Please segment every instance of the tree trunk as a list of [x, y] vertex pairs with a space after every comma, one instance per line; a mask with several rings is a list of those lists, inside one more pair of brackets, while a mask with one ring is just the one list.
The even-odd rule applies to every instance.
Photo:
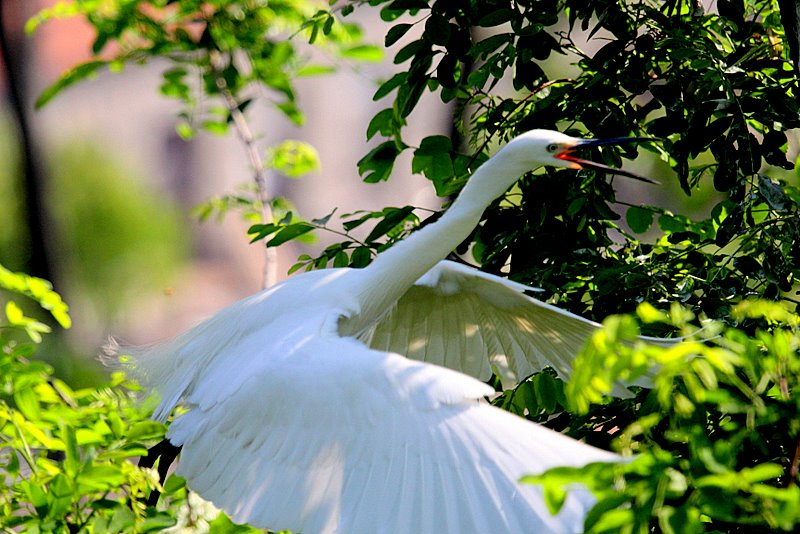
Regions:
[[27, 114], [28, 109], [26, 69], [30, 62], [29, 51], [22, 25], [30, 11], [29, 0], [2, 0], [0, 4], [0, 53], [7, 83], [7, 94], [10, 110], [18, 132], [20, 150], [25, 222], [27, 227], [30, 255], [27, 261], [26, 271], [32, 275], [51, 280], [54, 274], [51, 261], [46, 244], [49, 225], [44, 200], [44, 177], [32, 134]]

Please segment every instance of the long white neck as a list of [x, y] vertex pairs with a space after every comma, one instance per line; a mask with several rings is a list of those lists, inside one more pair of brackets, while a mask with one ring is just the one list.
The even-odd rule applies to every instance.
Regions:
[[514, 158], [504, 158], [501, 151], [483, 164], [472, 176], [455, 201], [439, 220], [421, 229], [382, 253], [367, 267], [354, 273], [358, 280], [357, 297], [361, 305], [360, 317], [349, 322], [346, 334], [355, 334], [376, 320], [423, 275], [459, 245], [479, 222], [483, 212], [493, 200], [500, 196], [530, 168], [521, 166]]

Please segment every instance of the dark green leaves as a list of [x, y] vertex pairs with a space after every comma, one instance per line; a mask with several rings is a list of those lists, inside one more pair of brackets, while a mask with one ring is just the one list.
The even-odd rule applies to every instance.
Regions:
[[446, 190], [445, 184], [454, 177], [454, 169], [452, 159], [452, 145], [450, 139], [444, 136], [431, 136], [422, 140], [419, 148], [415, 150], [412, 162], [412, 172], [424, 174], [427, 178], [433, 182], [439, 196], [443, 196]]
[[298, 222], [286, 224], [277, 223], [259, 224], [251, 226], [247, 233], [251, 236], [251, 243], [265, 238], [275, 234], [266, 244], [267, 247], [275, 247], [306, 234], [315, 229], [315, 226], [304, 222]]
[[388, 208], [384, 212], [384, 217], [373, 229], [368, 235], [365, 240], [367, 242], [371, 242], [385, 235], [400, 224], [407, 219], [409, 215], [413, 212], [413, 206], [407, 206], [398, 209]]
[[[42, 93], [36, 106], [42, 106], [66, 88], [89, 77], [106, 65], [118, 70], [125, 64], [161, 60], [167, 60], [172, 66], [165, 71], [161, 90], [164, 95], [179, 100], [184, 107], [183, 115], [192, 119], [181, 124], [182, 137], [189, 138], [195, 125], [201, 125], [211, 132], [224, 134], [228, 117], [213, 116], [218, 97], [228, 109], [242, 106], [257, 89], [267, 90], [271, 97], [266, 100], [295, 124], [301, 124], [304, 119], [296, 103], [294, 79], [312, 72], [329, 72], [332, 67], [311, 65], [304, 56], [295, 52], [296, 37], [306, 38], [309, 43], [323, 46], [345, 60], [375, 62], [382, 58], [382, 49], [363, 42], [357, 25], [343, 23], [335, 11], [319, 9], [309, 12], [305, 5], [282, 2], [271, 3], [268, 10], [262, 2], [218, 2], [206, 3], [190, 0], [167, 2], [148, 1], [128, 2], [114, 9], [99, 9], [94, 2], [79, 2], [55, 6], [41, 12], [29, 25], [29, 30], [51, 18], [81, 15], [96, 34], [91, 52], [98, 57], [74, 68]], [[203, 80], [200, 89], [186, 82], [187, 74]], [[344, 6], [342, 14], [351, 13], [352, 7]]]
[[631, 230], [636, 233], [644, 233], [649, 229], [653, 222], [653, 211], [650, 209], [642, 207], [632, 206], [626, 212], [626, 221]]
[[388, 137], [400, 136], [400, 127], [406, 122], [398, 118], [394, 110], [390, 108], [381, 111], [372, 118], [367, 128], [367, 139], [370, 140], [375, 134], [379, 133], [383, 136]]
[[382, 143], [373, 149], [363, 158], [358, 163], [358, 170], [366, 183], [374, 183], [387, 180], [390, 174], [396, 158], [399, 153], [396, 143], [391, 141], [387, 141]]
[[402, 23], [391, 27], [387, 33], [385, 39], [385, 47], [390, 47], [402, 38], [414, 25], [407, 23]]
[[408, 78], [408, 72], [399, 72], [391, 77], [390, 79], [380, 85], [380, 86], [373, 97], [373, 100], [378, 100], [386, 96], [391, 92], [404, 84]]

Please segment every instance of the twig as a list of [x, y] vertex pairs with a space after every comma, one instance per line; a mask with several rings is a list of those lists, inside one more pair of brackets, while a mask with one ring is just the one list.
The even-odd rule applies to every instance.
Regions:
[[789, 478], [787, 481], [787, 486], [795, 483], [800, 472], [800, 436], [796, 440], [795, 449], [791, 465], [789, 471]]
[[[271, 201], [267, 187], [267, 173], [253, 135], [235, 97], [229, 88], [222, 74], [224, 66], [221, 53], [213, 50], [210, 54], [210, 62], [216, 85], [219, 90], [229, 112], [239, 138], [244, 145], [254, 173], [253, 177], [257, 188], [258, 199], [261, 205], [261, 219], [263, 224], [273, 223], [273, 215], [271, 207]], [[262, 288], [270, 287], [277, 282], [277, 252], [274, 248], [264, 247], [264, 263], [262, 277]]]

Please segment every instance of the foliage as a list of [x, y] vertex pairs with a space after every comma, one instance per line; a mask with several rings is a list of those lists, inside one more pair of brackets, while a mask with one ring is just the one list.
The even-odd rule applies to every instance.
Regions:
[[[792, 529], [797, 522], [797, 469], [793, 466], [798, 429], [791, 380], [775, 401], [775, 362], [768, 357], [778, 344], [787, 356], [795, 351], [780, 332], [772, 342], [750, 322], [739, 325], [735, 309], [753, 296], [782, 300], [793, 307], [792, 290], [798, 270], [798, 194], [787, 156], [787, 131], [798, 126], [798, 80], [783, 53], [779, 12], [776, 2], [717, 2], [717, 10], [706, 12], [695, 2], [471, 2], [372, 0], [388, 23], [386, 46], [399, 45], [394, 60], [409, 67], [377, 88], [376, 100], [393, 94], [392, 106], [375, 115], [367, 133], [389, 138], [367, 154], [358, 167], [366, 182], [387, 179], [398, 154], [413, 151], [413, 169], [426, 175], [442, 197], [455, 194], [490, 146], [533, 127], [556, 128], [581, 136], [651, 135], [661, 141], [644, 147], [666, 163], [657, 177], [663, 182], [676, 181], [687, 196], [709, 183], [720, 195], [709, 215], [697, 219], [656, 206], [620, 205], [610, 184], [593, 172], [545, 169], [528, 176], [485, 212], [483, 223], [458, 252], [471, 254], [482, 268], [545, 288], [559, 306], [595, 318], [633, 310], [644, 300], [669, 311], [671, 302], [683, 303], [694, 317], [712, 317], [734, 326], [717, 342], [683, 344], [666, 355], [681, 360], [663, 371], [653, 393], [642, 390], [631, 400], [603, 400], [613, 373], [634, 376], [647, 371], [641, 348], [622, 359], [616, 342], [575, 365], [583, 371], [565, 393], [560, 382], [547, 372], [536, 375], [496, 400], [496, 404], [603, 447], [623, 428], [629, 449], [658, 451], [629, 464], [623, 492], [615, 492], [621, 475], [591, 467], [579, 479], [605, 481], [605, 497], [588, 520], [594, 531], [740, 531]], [[461, 154], [449, 139], [433, 135], [412, 148], [403, 141], [403, 129], [425, 91], [436, 91], [444, 102], [454, 102], [465, 122], [455, 121], [479, 155]], [[554, 51], [574, 59], [580, 72], [571, 78], [550, 78], [546, 61]], [[685, 325], [674, 307], [675, 322], [642, 321], [647, 332], [662, 333]], [[636, 154], [606, 151], [598, 156], [614, 166]], [[721, 372], [701, 358], [691, 358], [697, 376], [687, 371], [684, 350], [699, 354], [722, 367]], [[520, 93], [505, 97], [497, 88], [503, 77]], [[403, 39], [416, 24], [423, 30], [415, 39]], [[546, 486], [554, 501], [564, 494]], [[635, 237], [652, 230], [649, 241]]]
[[[626, 218], [635, 233], [648, 231], [655, 214], [664, 237], [654, 244], [642, 243], [619, 226], [614, 190], [593, 172], [547, 169], [526, 180], [487, 211], [484, 224], [475, 232], [473, 254], [484, 269], [497, 272], [507, 265], [512, 275], [555, 293], [561, 306], [599, 318], [615, 311], [632, 311], [641, 299], [663, 302], [678, 300], [717, 318], [726, 315], [730, 302], [755, 293], [774, 298], [789, 290], [798, 264], [792, 246], [797, 232], [796, 189], [757, 173], [762, 163], [792, 169], [785, 155], [787, 130], [798, 126], [797, 83], [790, 64], [781, 56], [779, 14], [772, 2], [720, 2], [720, 14], [698, 11], [692, 2], [481, 2], [463, 6], [442, 1], [390, 2], [374, 0], [386, 22], [411, 14], [415, 21], [395, 24], [386, 32], [386, 45], [404, 44], [395, 54], [395, 63], [410, 62], [407, 70], [382, 84], [375, 98], [395, 94], [392, 107], [377, 114], [370, 125], [370, 135], [378, 132], [390, 138], [363, 158], [359, 168], [368, 182], [387, 177], [395, 157], [405, 150], [414, 151], [414, 170], [428, 177], [442, 197], [455, 192], [481, 159], [460, 154], [445, 137], [428, 137], [415, 149], [402, 141], [403, 127], [423, 92], [432, 89], [467, 114], [469, 136], [481, 149], [532, 127], [563, 128], [572, 133], [600, 137], [650, 134], [662, 142], [644, 147], [668, 162], [687, 195], [704, 181], [713, 180], [714, 188], [726, 194], [709, 219], [694, 221], [658, 207], [632, 206]], [[575, 59], [581, 74], [569, 79], [549, 79], [542, 64], [554, 51]], [[508, 75], [519, 95], [505, 96], [493, 90]], [[425, 25], [421, 35], [408, 43], [401, 40], [414, 24]], [[599, 48], [593, 53], [578, 41], [584, 33], [594, 36]], [[607, 151], [602, 157], [613, 164], [636, 154]], [[621, 241], [612, 242], [611, 231], [622, 232]], [[487, 29], [477, 39], [473, 28]]]
[[[580, 469], [557, 468], [538, 476], [527, 477], [528, 482], [543, 484], [551, 507], [556, 510], [564, 500], [564, 482], [580, 480], [598, 492], [601, 501], [586, 520], [587, 533], [660, 531], [669, 533], [793, 531], [800, 522], [800, 489], [796, 483], [800, 453], [800, 412], [796, 392], [800, 385], [800, 318], [776, 302], [746, 301], [735, 306], [730, 316], [739, 326], [709, 325], [703, 337], [667, 348], [630, 343], [640, 331], [631, 316], [611, 316], [576, 363], [577, 372], [566, 389], [577, 413], [586, 413], [593, 402], [602, 402], [601, 394], [610, 391], [610, 382], [625, 373], [655, 368], [654, 388], [646, 393], [637, 421], [618, 433], [615, 444], [623, 454], [636, 455], [630, 462], [613, 467], [597, 463]], [[662, 321], [684, 329], [693, 315], [677, 306], [669, 316], [642, 304], [637, 313], [644, 322]]]
[[[99, 5], [95, 0], [78, 0], [74, 2], [60, 2], [30, 20], [26, 29], [33, 31], [45, 20], [79, 15], [92, 25], [96, 35], [92, 47], [95, 58], [74, 68], [43, 92], [36, 104], [42, 106], [64, 89], [88, 77], [103, 68], [119, 69], [129, 63], [142, 63], [158, 59], [167, 59], [175, 65], [163, 73], [162, 94], [180, 101], [187, 107], [177, 132], [190, 138], [197, 126], [216, 133], [224, 133], [232, 119], [233, 110], [212, 105], [205, 100], [206, 96], [221, 98], [226, 90], [236, 97], [250, 92], [250, 98], [239, 98], [235, 104], [241, 111], [251, 105], [254, 91], [260, 87], [269, 90], [272, 105], [295, 123], [302, 123], [304, 117], [297, 106], [294, 82], [298, 77], [317, 75], [332, 70], [329, 66], [313, 65], [296, 50], [295, 42], [286, 37], [300, 31], [311, 42], [323, 42], [342, 57], [369, 58], [378, 51], [360, 43], [360, 31], [357, 25], [341, 23], [331, 14], [315, 9], [313, 3], [300, 0], [265, 1], [261, 0], [216, 1], [186, 0], [117, 0]], [[202, 86], [201, 94], [194, 89], [195, 75]]]
[[[362, 43], [359, 25], [344, 22], [333, 13], [322, 9], [312, 0], [215, 0], [116, 0], [99, 4], [96, 0], [60, 1], [28, 21], [27, 30], [32, 33], [43, 22], [56, 18], [79, 16], [90, 24], [95, 32], [92, 59], [74, 67], [44, 91], [37, 101], [37, 106], [43, 106], [61, 92], [105, 69], [119, 71], [127, 65], [166, 60], [171, 66], [162, 73], [161, 93], [180, 102], [183, 108], [175, 131], [188, 141], [200, 130], [224, 136], [234, 124], [238, 136], [244, 141], [256, 176], [256, 189], [237, 195], [237, 202], [209, 202], [199, 210], [205, 218], [216, 210], [223, 215], [231, 206], [241, 209], [248, 218], [258, 213], [258, 223], [274, 223], [269, 207], [271, 201], [262, 174], [269, 168], [289, 177], [299, 177], [319, 167], [318, 157], [312, 146], [298, 141], [287, 141], [267, 150], [265, 162], [246, 123], [245, 114], [253, 103], [266, 93], [268, 98], [260, 98], [297, 126], [305, 121], [298, 105], [295, 86], [297, 79], [329, 73], [335, 69], [336, 61], [376, 61], [382, 57], [380, 48]], [[303, 39], [334, 58], [326, 64], [313, 63], [308, 53], [300, 49]]]
[[[379, 141], [360, 161], [357, 169], [367, 183], [389, 179], [398, 156], [410, 151], [413, 171], [426, 176], [439, 196], [451, 199], [496, 145], [531, 127], [558, 129], [579, 136], [649, 135], [659, 141], [641, 146], [654, 161], [658, 180], [687, 196], [713, 187], [717, 198], [704, 214], [690, 216], [664, 207], [621, 203], [607, 177], [588, 171], [541, 169], [527, 176], [486, 211], [482, 223], [456, 253], [484, 269], [544, 288], [551, 303], [593, 319], [638, 310], [638, 319], [613, 317], [585, 352], [573, 382], [566, 387], [546, 370], [496, 399], [498, 405], [599, 446], [614, 444], [637, 459], [620, 465], [557, 470], [529, 480], [542, 483], [554, 509], [563, 498], [562, 481], [581, 480], [599, 492], [601, 502], [586, 520], [591, 532], [766, 532], [794, 529], [798, 519], [797, 325], [793, 292], [799, 267], [800, 198], [788, 156], [788, 131], [800, 127], [798, 81], [784, 53], [779, 6], [774, 0], [718, 1], [709, 12], [695, 1], [484, 0], [458, 3], [444, 0], [369, 0], [333, 5], [328, 11], [289, 1], [119, 0], [105, 4], [80, 0], [55, 7], [45, 17], [82, 13], [97, 30], [96, 54], [113, 41], [120, 52], [78, 66], [43, 95], [43, 101], [102, 67], [163, 57], [175, 63], [164, 75], [163, 94], [181, 99], [187, 109], [177, 131], [189, 138], [198, 125], [221, 133], [250, 105], [253, 86], [265, 87], [286, 118], [300, 123], [292, 82], [295, 76], [327, 70], [305, 64], [286, 34], [298, 31], [308, 41], [333, 47], [341, 57], [371, 58], [375, 55], [340, 18], [356, 9], [378, 8], [387, 28], [384, 45], [395, 48], [394, 62], [407, 68], [379, 85], [373, 98], [390, 102], [368, 123], [367, 138]], [[345, 215], [341, 232], [332, 224], [334, 212], [312, 221], [299, 220], [289, 207], [271, 221], [253, 216], [249, 236], [271, 248], [309, 235], [318, 227], [343, 234], [343, 241], [299, 260], [292, 269], [366, 265], [375, 254], [431, 220], [411, 205]], [[456, 110], [457, 139], [435, 134], [411, 147], [403, 132], [424, 93], [433, 92]], [[647, 333], [692, 332], [706, 318], [715, 319], [707, 337], [664, 349], [622, 343], [641, 328]], [[630, 400], [602, 397], [615, 377], [648, 373], [655, 364], [654, 390], [638, 390]], [[246, 194], [224, 197], [202, 213], [239, 205], [252, 210], [262, 198]], [[269, 160], [305, 169], [314, 167], [306, 152], [294, 148]], [[615, 166], [638, 155], [636, 151], [608, 148], [593, 156]], [[222, 106], [200, 107], [189, 73], [197, 72], [201, 94], [213, 96]], [[554, 77], [555, 57], [574, 62], [572, 77]], [[373, 223], [365, 239], [355, 239], [349, 231]], [[511, 81], [514, 93], [502, 92], [503, 80]]]
[[[137, 467], [131, 460], [147, 454], [148, 447], [164, 437], [165, 425], [147, 419], [153, 406], [137, 401], [138, 386], [115, 372], [111, 381], [98, 387], [75, 390], [54, 375], [49, 365], [31, 358], [50, 327], [22, 312], [24, 304], [9, 298], [0, 301], [4, 305], [5, 319], [0, 322], [0, 475], [0, 528], [5, 532], [55, 533], [78, 532], [112, 533], [133, 532], [191, 532], [203, 522], [208, 533], [259, 532], [254, 529], [233, 525], [226, 516], [188, 492], [182, 480], [173, 476], [162, 489], [155, 470]], [[68, 328], [71, 322], [67, 306], [47, 281], [10, 271], [0, 265], [0, 287], [9, 295], [23, 298], [49, 312], [61, 327]], [[161, 508], [148, 507], [145, 503], [150, 492], [157, 489], [165, 492]]]
[[[157, 484], [152, 474], [135, 467], [127, 458], [143, 454], [146, 450], [144, 442], [163, 435], [163, 425], [146, 421], [144, 411], [131, 403], [131, 385], [124, 383], [120, 377], [107, 387], [74, 391], [66, 384], [53, 376], [49, 366], [30, 359], [42, 337], [50, 328], [45, 324], [26, 315], [14, 299], [5, 300], [5, 319], [0, 326], [0, 379], [3, 383], [0, 398], [0, 471], [4, 480], [0, 501], [0, 525], [7, 529], [29, 532], [75, 532], [84, 527], [100, 532], [154, 531], [169, 523], [169, 516], [145, 510], [141, 497]], [[30, 298], [50, 313], [61, 326], [69, 328], [70, 322], [67, 307], [46, 281], [0, 268], [0, 287], [9, 292]]]

